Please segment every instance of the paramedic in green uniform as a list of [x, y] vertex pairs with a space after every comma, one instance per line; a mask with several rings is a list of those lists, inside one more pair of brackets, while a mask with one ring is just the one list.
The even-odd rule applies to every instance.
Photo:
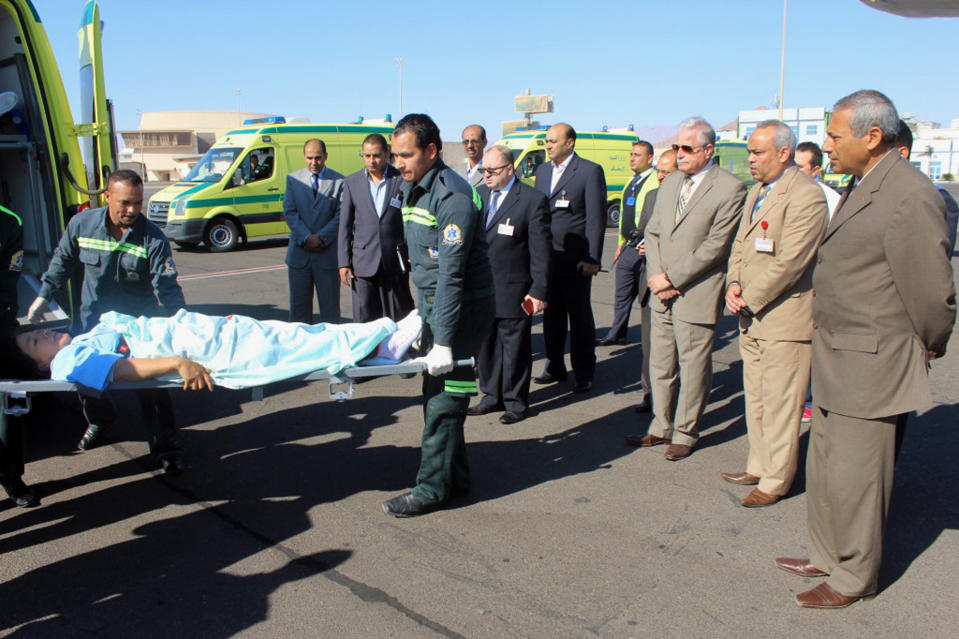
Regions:
[[386, 514], [401, 517], [421, 515], [440, 508], [455, 494], [469, 491], [469, 476], [463, 428], [470, 396], [478, 393], [473, 367], [454, 367], [454, 361], [475, 356], [493, 320], [493, 280], [487, 256], [487, 245], [480, 221], [480, 201], [475, 189], [440, 159], [441, 141], [439, 129], [428, 115], [410, 114], [400, 120], [393, 132], [392, 147], [396, 166], [404, 181], [399, 194], [414, 283], [418, 292], [418, 310], [424, 321], [420, 349], [427, 354], [419, 360], [428, 365], [423, 384], [424, 422], [421, 463], [413, 491], [383, 502]]

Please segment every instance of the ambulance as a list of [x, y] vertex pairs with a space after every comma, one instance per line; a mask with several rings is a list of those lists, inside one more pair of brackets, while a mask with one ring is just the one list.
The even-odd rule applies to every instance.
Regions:
[[[581, 157], [599, 164], [604, 170], [607, 187], [607, 226], [617, 226], [621, 210], [621, 193], [631, 179], [633, 174], [629, 166], [629, 157], [633, 143], [639, 139], [633, 132], [593, 131], [576, 132], [575, 152]], [[528, 130], [511, 133], [498, 140], [495, 144], [507, 146], [512, 151], [517, 178], [526, 184], [533, 185], [536, 167], [547, 160], [545, 141], [547, 130]]]
[[[0, 204], [16, 213], [22, 222], [24, 245], [18, 295], [20, 314], [24, 315], [39, 288], [39, 278], [46, 269], [69, 218], [84, 209], [104, 205], [105, 178], [116, 168], [117, 153], [111, 106], [105, 97], [101, 46], [101, 26], [98, 5], [91, 0], [83, 6], [78, 34], [81, 88], [80, 123], [75, 123], [52, 48], [35, 6], [28, 0], [0, 0]], [[78, 297], [69, 290], [55, 299], [60, 308], [72, 310], [72, 299]], [[48, 319], [66, 319], [66, 314], [56, 308]]]
[[735, 139], [732, 140], [717, 140], [714, 145], [713, 161], [716, 165], [728, 171], [743, 181], [749, 186], [756, 182], [749, 171], [747, 141]]
[[373, 133], [383, 134], [388, 140], [394, 128], [388, 117], [379, 123], [329, 124], [286, 123], [282, 116], [249, 120], [242, 127], [228, 132], [209, 149], [184, 179], [156, 193], [150, 200], [147, 211], [149, 219], [164, 230], [169, 239], [180, 247], [190, 248], [202, 243], [212, 252], [231, 251], [247, 239], [289, 233], [282, 210], [287, 175], [304, 167], [303, 148], [306, 140], [319, 137], [327, 147], [327, 166], [345, 176], [363, 168], [361, 150], [363, 138]]

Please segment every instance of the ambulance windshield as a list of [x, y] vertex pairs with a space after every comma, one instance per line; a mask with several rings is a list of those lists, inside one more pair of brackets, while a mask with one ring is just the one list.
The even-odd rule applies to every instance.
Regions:
[[242, 149], [237, 147], [210, 148], [183, 180], [189, 182], [215, 182], [219, 181], [232, 164]]

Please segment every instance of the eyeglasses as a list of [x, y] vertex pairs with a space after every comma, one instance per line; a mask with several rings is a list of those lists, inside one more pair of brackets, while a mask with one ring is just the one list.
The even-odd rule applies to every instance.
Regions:
[[504, 169], [511, 165], [507, 164], [506, 165], [502, 165], [498, 167], [484, 167], [480, 169], [484, 174], [488, 176], [492, 176], [497, 174]]
[[706, 147], [701, 146], [697, 147], [693, 147], [689, 145], [678, 145], [674, 144], [673, 146], [672, 144], [673, 150], [681, 151], [688, 154], [698, 153]]
[[484, 141], [479, 139], [465, 139], [461, 141], [464, 146], [475, 145], [481, 145], [485, 142]]

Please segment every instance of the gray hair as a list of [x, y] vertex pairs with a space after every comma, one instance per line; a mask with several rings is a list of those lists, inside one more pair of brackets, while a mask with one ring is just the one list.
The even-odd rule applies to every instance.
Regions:
[[769, 119], [761, 122], [756, 125], [756, 129], [765, 128], [772, 128], [775, 130], [773, 140], [776, 151], [784, 147], [788, 147], [790, 152], [790, 156], [794, 155], [796, 149], [797, 141], [795, 134], [790, 126], [779, 120], [773, 119]]
[[716, 134], [713, 128], [706, 120], [699, 116], [694, 116], [681, 121], [678, 127], [679, 131], [687, 129], [696, 129], [698, 134], [698, 143], [703, 146], [708, 145], [715, 145]]
[[899, 127], [899, 117], [895, 107], [890, 99], [879, 91], [871, 90], [859, 90], [838, 100], [833, 107], [834, 112], [843, 109], [851, 109], [853, 113], [850, 124], [853, 134], [857, 137], [863, 137], [872, 126], [877, 126], [882, 134], [882, 140], [885, 145], [892, 145], [895, 141]]

